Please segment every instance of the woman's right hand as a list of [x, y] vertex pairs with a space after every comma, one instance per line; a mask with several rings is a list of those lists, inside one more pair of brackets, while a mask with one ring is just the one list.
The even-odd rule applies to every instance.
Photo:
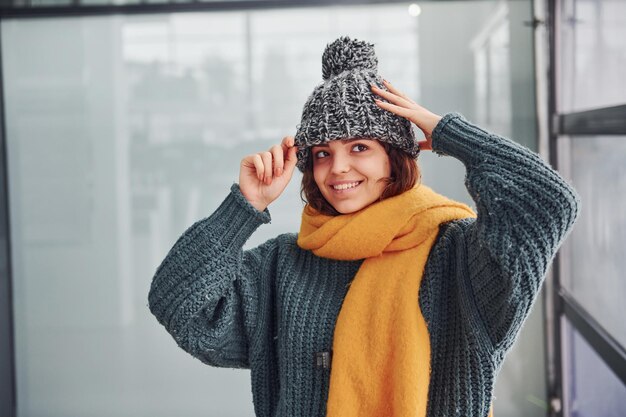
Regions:
[[294, 145], [294, 136], [285, 136], [280, 145], [274, 145], [267, 151], [249, 155], [243, 158], [240, 165], [239, 186], [243, 195], [257, 210], [262, 211], [282, 194], [293, 174], [297, 159], [296, 152], [298, 147]]

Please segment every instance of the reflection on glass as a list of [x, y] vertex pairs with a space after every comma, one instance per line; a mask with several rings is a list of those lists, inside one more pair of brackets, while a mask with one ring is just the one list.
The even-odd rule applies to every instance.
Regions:
[[623, 70], [626, 65], [626, 2], [619, 0], [568, 0], [560, 2], [561, 10], [559, 25], [559, 48], [557, 49], [560, 72], [558, 79], [560, 95], [558, 113], [564, 113], [580, 111], [623, 104], [626, 100], [626, 78]]
[[623, 252], [626, 247], [626, 196], [624, 192], [626, 188], [626, 136], [577, 136], [572, 138], [562, 137], [560, 145], [563, 158], [559, 165], [568, 165], [569, 175], [582, 200], [580, 217], [563, 249], [567, 252], [565, 269], [561, 283], [575, 298], [622, 346], [626, 346], [626, 323], [623, 319], [623, 298], [626, 293], [626, 281], [623, 274], [626, 269], [626, 259]]
[[574, 328], [567, 319], [563, 319], [563, 331], [564, 353], [563, 357], [565, 408], [565, 416], [578, 417], [622, 417], [626, 408], [626, 387], [603, 361], [587, 342]]
[[507, 6], [503, 2], [493, 14], [483, 30], [472, 40], [471, 45], [474, 56], [474, 68], [476, 91], [476, 122], [482, 125], [489, 125], [493, 130], [501, 135], [511, 137], [511, 90], [510, 49], [510, 32], [508, 12]]

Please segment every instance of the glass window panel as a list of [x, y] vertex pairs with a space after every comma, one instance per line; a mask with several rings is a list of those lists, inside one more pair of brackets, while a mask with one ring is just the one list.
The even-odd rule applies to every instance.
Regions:
[[[321, 80], [321, 54], [327, 42], [345, 34], [375, 42], [381, 74], [435, 112], [459, 111], [476, 121], [474, 63], [470, 43], [482, 33], [487, 33], [489, 61], [485, 70], [499, 78], [482, 103], [494, 122], [477, 118], [482, 126], [524, 143], [534, 143], [534, 129], [516, 130], [515, 126], [533, 126], [534, 118], [532, 52], [532, 34], [520, 23], [530, 18], [530, 2], [510, 5], [492, 1], [423, 3], [420, 17], [410, 15], [406, 4], [214, 13], [191, 13], [1, 21], [14, 277], [14, 292], [19, 416], [151, 416], [253, 415], [249, 371], [209, 368], [181, 351], [149, 312], [146, 300], [153, 273], [174, 242], [189, 225], [213, 212], [238, 176], [240, 159], [250, 153], [264, 150], [295, 131], [306, 98]], [[530, 319], [523, 340], [510, 355], [499, 374], [495, 414], [541, 415], [544, 391], [540, 343], [531, 338], [541, 334], [541, 321]], [[473, 204], [464, 187], [465, 169], [460, 161], [425, 153], [420, 157], [424, 183], [453, 198]], [[298, 193], [301, 176], [297, 170], [284, 195], [270, 207], [273, 224], [259, 228], [246, 245], [250, 248], [280, 233], [298, 231], [302, 204]], [[516, 45], [515, 54], [528, 67], [516, 68], [516, 78], [507, 74], [508, 41]], [[494, 92], [505, 93], [504, 108], [494, 112]], [[484, 31], [486, 16], [500, 23]], [[520, 368], [515, 358], [534, 358]]]
[[504, 136], [510, 136], [511, 120], [511, 83], [510, 28], [508, 10], [502, 3], [484, 28], [471, 42], [474, 59], [474, 63], [476, 114], [476, 119], [479, 123], [491, 126], [493, 130]]
[[626, 346], [626, 322], [623, 318], [623, 298], [626, 293], [626, 258], [623, 253], [626, 246], [626, 182], [626, 136], [583, 136], [567, 137], [559, 137], [559, 164], [564, 174], [569, 177], [582, 199], [581, 214], [568, 239], [562, 248], [563, 258], [562, 284], [595, 319], [624, 346]]
[[623, 71], [626, 66], [626, 2], [619, 0], [567, 0], [559, 3], [561, 7], [557, 50], [559, 66], [558, 88], [559, 94], [558, 113], [566, 113], [624, 104], [626, 100], [626, 78]]
[[623, 417], [626, 409], [626, 387], [610, 368], [604, 362], [587, 342], [576, 330], [567, 319], [563, 317], [563, 353], [562, 362], [564, 374], [565, 417]]

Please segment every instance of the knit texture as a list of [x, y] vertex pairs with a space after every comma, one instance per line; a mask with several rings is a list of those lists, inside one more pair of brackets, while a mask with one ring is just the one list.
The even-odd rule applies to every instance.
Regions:
[[373, 99], [389, 102], [382, 97], [373, 95], [369, 84], [373, 84], [382, 90], [388, 90], [377, 71], [378, 61], [372, 43], [343, 36], [327, 45], [322, 56], [322, 70], [323, 82], [316, 86], [304, 105], [294, 138], [295, 143], [298, 147], [296, 167], [303, 173], [307, 164], [312, 164], [311, 147], [334, 140], [362, 137], [372, 137], [404, 151], [414, 158], [418, 157], [420, 150], [410, 121], [378, 106]]
[[[466, 167], [465, 186], [476, 204], [478, 218], [451, 221], [442, 225], [425, 267], [418, 301], [429, 331], [431, 347], [431, 375], [426, 416], [487, 416], [498, 371], [534, 304], [550, 263], [578, 217], [581, 203], [575, 190], [534, 152], [506, 138], [488, 132], [471, 123], [458, 113], [447, 113], [437, 125], [432, 134], [433, 151], [441, 156], [448, 155], [459, 159]], [[248, 251], [241, 248], [259, 225], [272, 221], [267, 208], [261, 213], [246, 201], [237, 184], [233, 184], [225, 199], [210, 216], [193, 224], [179, 237], [155, 273], [148, 296], [149, 309], [182, 349], [210, 366], [250, 369], [255, 415], [265, 417], [326, 416], [330, 369], [315, 353], [331, 351], [334, 325], [350, 284], [363, 260], [345, 261], [319, 257], [296, 246], [297, 233], [283, 233]]]

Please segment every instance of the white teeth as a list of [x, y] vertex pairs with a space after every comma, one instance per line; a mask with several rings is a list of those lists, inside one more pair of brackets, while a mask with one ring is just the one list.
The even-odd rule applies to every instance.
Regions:
[[361, 182], [353, 182], [355, 183], [343, 184], [334, 186], [332, 187], [336, 190], [342, 190], [355, 187]]

